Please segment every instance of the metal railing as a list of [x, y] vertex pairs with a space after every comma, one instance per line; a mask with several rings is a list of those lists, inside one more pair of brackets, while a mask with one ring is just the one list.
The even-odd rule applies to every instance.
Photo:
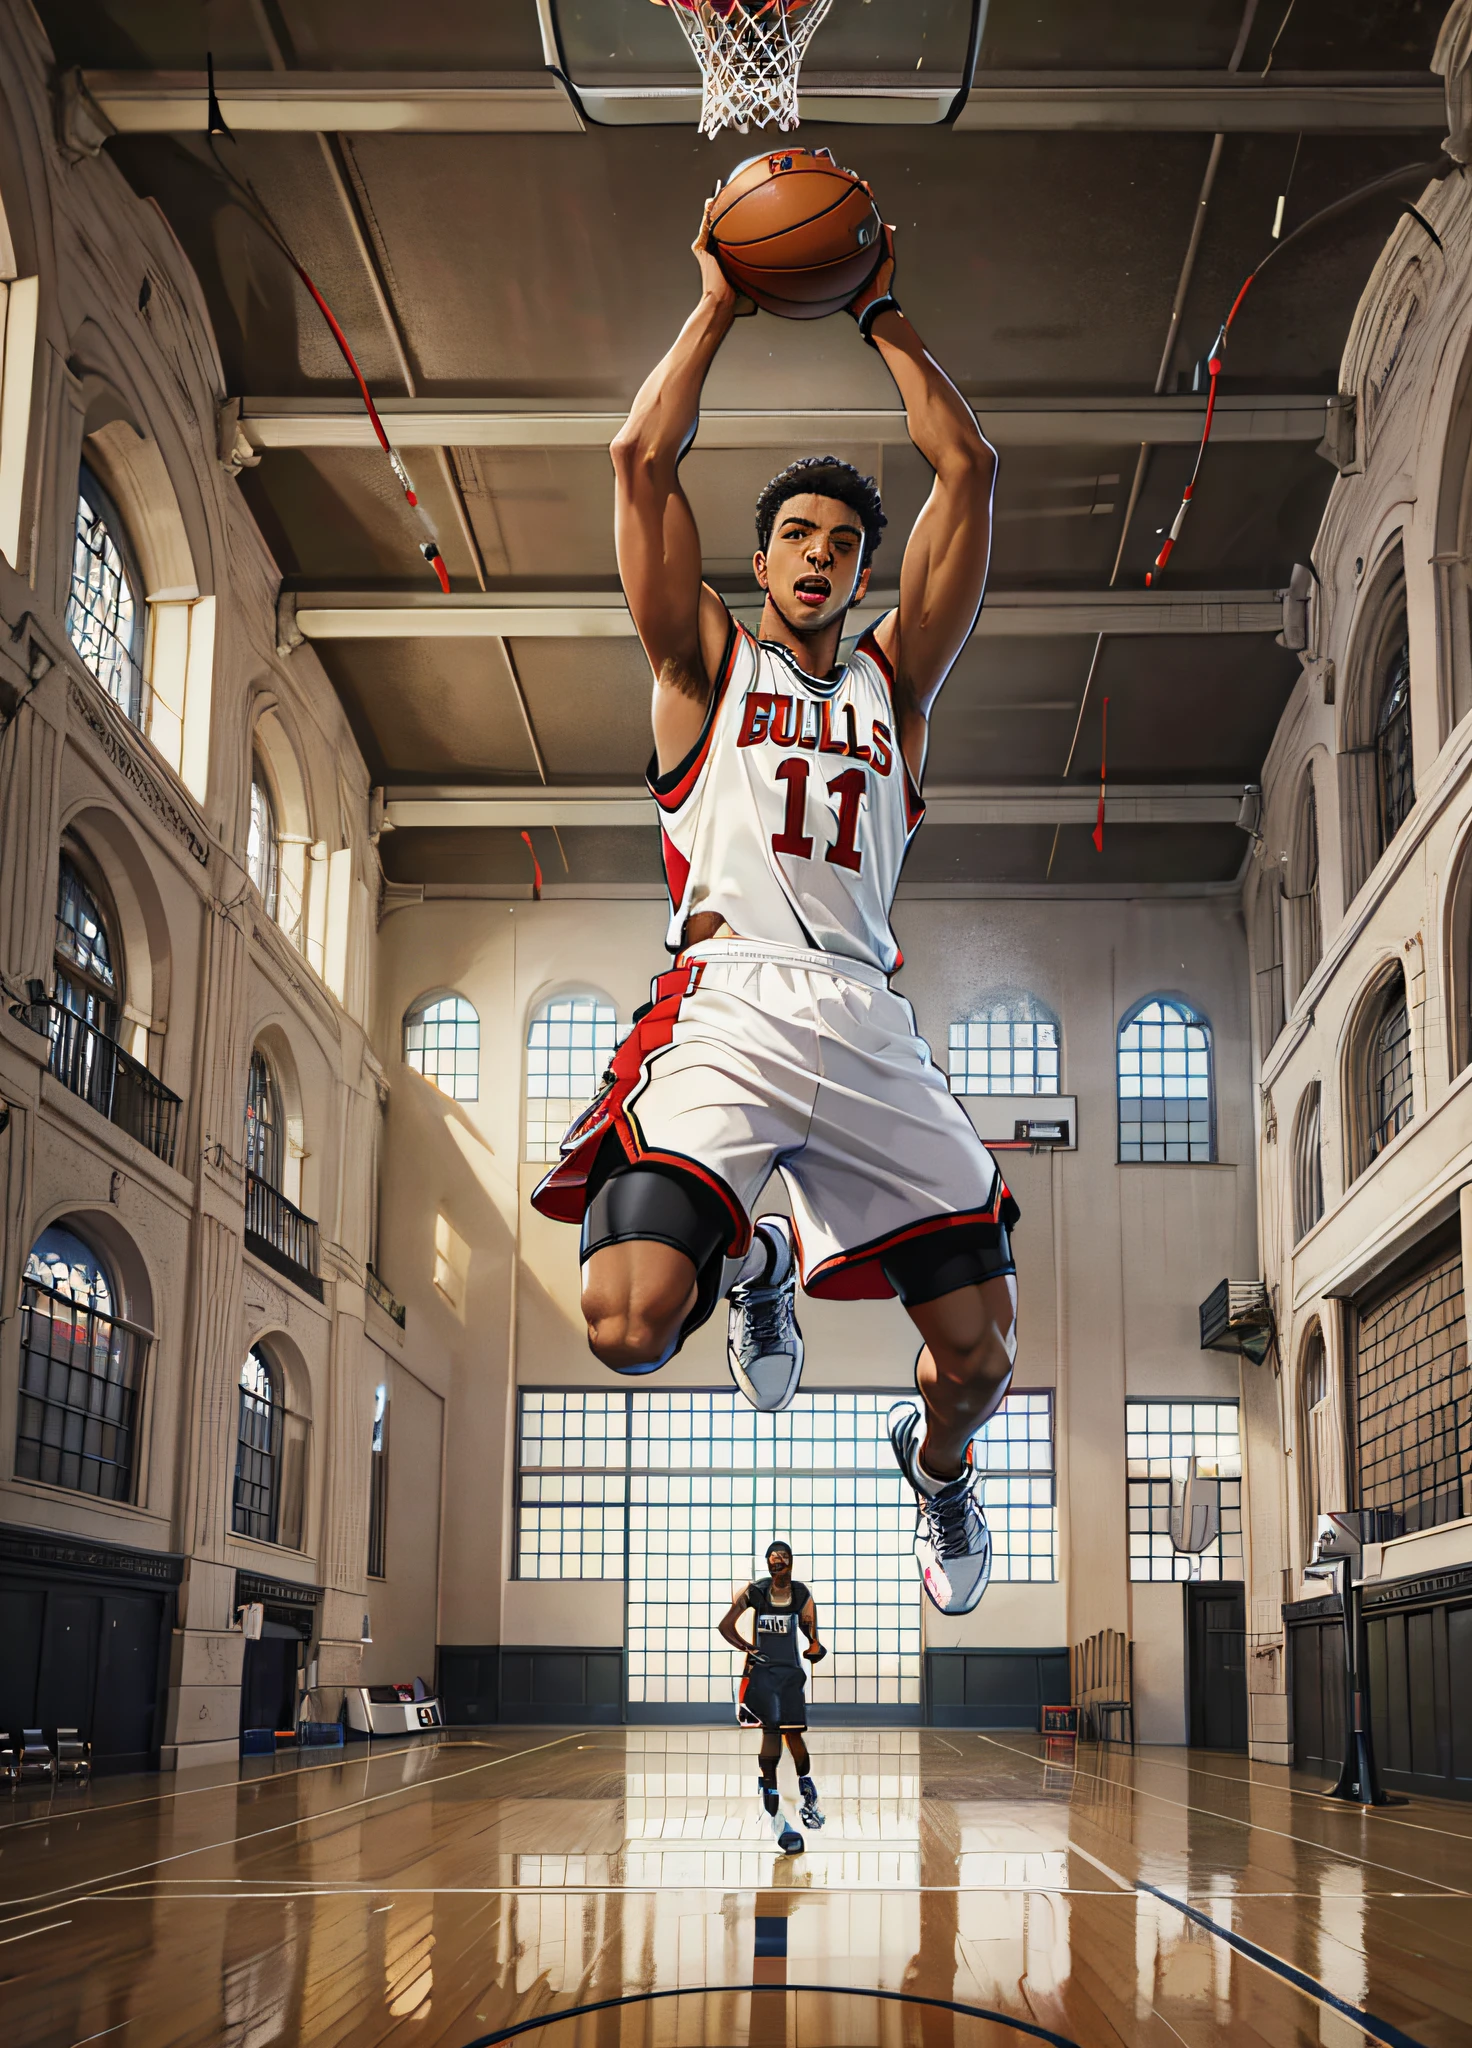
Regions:
[[317, 1222], [304, 1214], [269, 1183], [248, 1171], [246, 1175], [245, 1247], [321, 1298], [321, 1283], [319, 1275], [319, 1231]]
[[406, 1328], [406, 1308], [392, 1293], [371, 1265], [366, 1268], [368, 1293], [400, 1329]]
[[13, 1014], [50, 1038], [49, 1071], [70, 1092], [80, 1097], [169, 1166], [174, 1162], [181, 1099], [111, 1039], [73, 1011], [51, 999], [35, 1005], [18, 1007]]

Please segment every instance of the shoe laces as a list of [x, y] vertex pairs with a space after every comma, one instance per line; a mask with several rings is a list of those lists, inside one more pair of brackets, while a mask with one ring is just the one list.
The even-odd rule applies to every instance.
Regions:
[[745, 1335], [749, 1343], [764, 1352], [780, 1349], [786, 1341], [790, 1314], [787, 1290], [779, 1286], [753, 1286], [745, 1294], [741, 1304], [745, 1322]]
[[924, 1500], [924, 1509], [937, 1553], [941, 1558], [955, 1558], [970, 1554], [973, 1525], [978, 1518], [968, 1473], [965, 1486], [958, 1485]]

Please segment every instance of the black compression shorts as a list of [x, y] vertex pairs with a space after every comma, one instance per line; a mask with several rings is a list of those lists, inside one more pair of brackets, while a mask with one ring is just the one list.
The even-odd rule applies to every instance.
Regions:
[[806, 1730], [806, 1710], [805, 1679], [803, 1672], [754, 1664], [750, 1666], [742, 1682], [739, 1706], [740, 1718], [746, 1722], [784, 1730]]

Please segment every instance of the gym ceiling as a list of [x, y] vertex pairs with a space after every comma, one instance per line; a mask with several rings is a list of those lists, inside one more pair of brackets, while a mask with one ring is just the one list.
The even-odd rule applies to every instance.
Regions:
[[[657, 885], [656, 836], [638, 787], [648, 750], [648, 672], [617, 598], [606, 440], [693, 300], [692, 234], [714, 182], [769, 137], [698, 137], [692, 62], [668, 13], [632, 0], [37, 0], [55, 50], [118, 132], [105, 146], [136, 191], [157, 198], [199, 274], [254, 462], [239, 481], [285, 578], [285, 632], [314, 642], [389, 804], [380, 854], [393, 881], [526, 884], [528, 825], [549, 885]], [[989, 600], [936, 712], [928, 780], [932, 809], [904, 887], [1229, 888], [1244, 862], [1236, 791], [1256, 778], [1299, 665], [1276, 641], [1279, 590], [1310, 549], [1335, 469], [1317, 450], [1353, 310], [1400, 203], [1382, 196], [1303, 238], [1264, 274], [1235, 325], [1196, 503], [1159, 589], [1144, 584], [1194, 459], [1204, 406], [1191, 381], [1243, 279], [1268, 250], [1280, 194], [1285, 234], [1379, 173], [1436, 157], [1446, 121], [1431, 59], [1442, 0], [1258, 0], [1088, 0], [990, 0], [965, 89], [972, 0], [837, 0], [808, 57], [803, 134], [867, 176], [899, 237], [898, 295], [1002, 451]], [[844, 317], [800, 325], [762, 315], [738, 323], [708, 384], [706, 428], [684, 468], [713, 581], [738, 604], [752, 595], [750, 505], [761, 483], [792, 455], [831, 447], [881, 478], [891, 525], [873, 585], [893, 590], [902, 539], [927, 487], [881, 366]], [[443, 597], [327, 327], [289, 265], [220, 179], [203, 142], [206, 44], [232, 136], [219, 155], [260, 194], [343, 325], [436, 530], [453, 588]], [[1106, 694], [1111, 811], [1102, 855], [1090, 843]], [[1170, 320], [1198, 218], [1200, 232], [1170, 346]]]

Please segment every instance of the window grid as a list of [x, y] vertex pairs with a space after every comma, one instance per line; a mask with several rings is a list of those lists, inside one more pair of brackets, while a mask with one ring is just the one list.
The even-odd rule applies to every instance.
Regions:
[[[1136, 1582], [1199, 1580], [1213, 1582], [1242, 1578], [1241, 1467], [1238, 1404], [1234, 1402], [1128, 1399], [1126, 1405], [1129, 1577]], [[1169, 1523], [1172, 1480], [1182, 1481], [1191, 1457], [1196, 1457], [1200, 1478], [1217, 1480], [1221, 1530], [1210, 1546], [1198, 1555], [1175, 1552], [1170, 1540]]]
[[1393, 991], [1388, 995], [1370, 1043], [1370, 1138], [1368, 1158], [1373, 1160], [1413, 1118], [1413, 1088], [1411, 1033], [1403, 980], [1398, 975]]
[[279, 1193], [283, 1175], [283, 1136], [279, 1094], [265, 1054], [257, 1047], [252, 1053], [249, 1070], [245, 1126], [246, 1167], [249, 1174]]
[[258, 1348], [251, 1349], [240, 1374], [237, 1444], [232, 1510], [233, 1531], [271, 1544], [276, 1540], [281, 1427], [281, 1409], [272, 1369]]
[[65, 850], [60, 857], [55, 942], [55, 999], [65, 1008], [84, 1019], [107, 1037], [116, 1036], [119, 987], [102, 910]]
[[447, 996], [413, 1008], [405, 1020], [404, 1061], [451, 1098], [460, 1101], [478, 1100], [480, 1051], [478, 1014], [470, 1003], [460, 996]]
[[1402, 1513], [1411, 1532], [1461, 1518], [1472, 1511], [1472, 1383], [1467, 1350], [1463, 1267], [1459, 1251], [1454, 1250], [1358, 1317], [1356, 1356], [1357, 1445], [1362, 1505]]
[[1024, 996], [995, 999], [967, 1018], [951, 1023], [949, 1035], [949, 1067], [952, 1092], [964, 1095], [1056, 1095], [1059, 1091], [1059, 1028], [1057, 1019], [1035, 997]]
[[67, 634], [91, 673], [134, 724], [143, 723], [143, 677], [137, 654], [140, 621], [134, 591], [122, 556], [88, 478], [84, 475], [78, 498], [71, 586], [66, 619]]
[[1214, 1158], [1210, 1027], [1182, 1004], [1158, 997], [1140, 1006], [1121, 1026], [1118, 1043], [1119, 1155], [1121, 1162], [1202, 1163]]
[[274, 804], [259, 759], [253, 762], [247, 847], [247, 871], [259, 894], [267, 914], [274, 919], [278, 916], [278, 834]]
[[[911, 1553], [915, 1507], [890, 1453], [884, 1426], [889, 1394], [812, 1394], [777, 1415], [759, 1414], [732, 1392], [628, 1395], [528, 1390], [521, 1393], [517, 1521], [519, 1577], [627, 1579], [627, 1659], [630, 1702], [716, 1704], [728, 1702], [733, 1675], [730, 1654], [714, 1633], [735, 1589], [761, 1573], [764, 1545], [779, 1534], [795, 1545], [799, 1578], [813, 1586], [833, 1663], [809, 1679], [815, 1700], [914, 1705], [919, 1698], [920, 1596]], [[993, 1535], [996, 1579], [1050, 1580], [1057, 1575], [1051, 1395], [1013, 1394], [977, 1439], [982, 1495]]]
[[114, 1317], [112, 1292], [103, 1269], [79, 1239], [55, 1229], [44, 1234], [28, 1258], [21, 1297], [21, 1353], [15, 1467], [17, 1477], [118, 1501], [132, 1500], [134, 1433], [147, 1347], [147, 1336]]
[[528, 1030], [526, 1076], [527, 1118], [525, 1156], [529, 1162], [548, 1163], [558, 1159], [561, 1139], [570, 1122], [603, 1086], [603, 1076], [616, 1048], [618, 1035], [616, 1011], [610, 1003], [591, 994], [551, 999], [536, 1012]]
[[1409, 689], [1409, 640], [1403, 637], [1389, 661], [1375, 737], [1379, 814], [1382, 848], [1390, 843], [1407, 816], [1415, 799]]

